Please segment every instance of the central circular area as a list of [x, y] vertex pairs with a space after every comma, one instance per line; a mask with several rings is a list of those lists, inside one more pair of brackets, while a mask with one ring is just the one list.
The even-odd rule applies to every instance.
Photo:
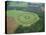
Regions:
[[17, 15], [17, 22], [20, 22], [17, 24], [24, 26], [30, 26], [39, 20], [39, 18], [37, 14], [31, 12], [29, 13], [18, 13], [20, 14], [17, 13], [16, 17]]

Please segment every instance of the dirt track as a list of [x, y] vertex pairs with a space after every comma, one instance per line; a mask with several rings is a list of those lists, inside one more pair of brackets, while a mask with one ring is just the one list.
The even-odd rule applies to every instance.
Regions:
[[7, 18], [7, 33], [14, 33], [14, 32], [16, 29], [16, 23], [14, 18], [9, 16]]

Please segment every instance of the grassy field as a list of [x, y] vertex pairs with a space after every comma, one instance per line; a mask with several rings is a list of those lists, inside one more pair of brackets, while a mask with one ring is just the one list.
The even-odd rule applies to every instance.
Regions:
[[14, 17], [16, 21], [19, 25], [26, 26], [30, 26], [38, 21], [39, 19], [38, 15], [32, 12], [27, 12], [15, 10], [10, 10], [12, 11], [8, 11], [7, 14], [9, 16], [10, 16]]
[[[11, 16], [15, 18], [17, 25], [19, 25], [19, 27], [16, 29], [15, 33], [27, 33], [28, 32], [29, 33], [29, 32], [44, 32], [44, 11], [41, 10], [42, 4], [40, 4], [38, 5], [39, 7], [38, 8], [36, 3], [36, 7], [34, 7], [35, 5], [34, 3], [32, 7], [30, 6], [32, 4], [28, 3], [28, 5], [26, 5], [26, 3], [25, 3], [25, 6], [21, 4], [21, 5], [19, 4], [19, 6], [17, 6], [18, 4], [17, 3], [16, 4], [15, 3], [11, 3], [11, 6], [8, 8], [8, 10], [7, 10], [7, 16]], [[12, 4], [15, 6], [12, 6]], [[14, 8], [12, 9], [12, 7]], [[15, 4], [15, 5], [14, 4]], [[27, 7], [28, 6], [28, 7]], [[10, 8], [10, 9], [9, 9]]]
[[[26, 13], [24, 11], [19, 11], [19, 10], [9, 10], [7, 11], [7, 16], [11, 16], [14, 17], [17, 23], [20, 25], [17, 30], [17, 28], [15, 33], [24, 33], [24, 32], [39, 32], [40, 31], [41, 32], [41, 31], [44, 31], [44, 13], [43, 12], [26, 12]], [[39, 17], [38, 17], [39, 16]], [[39, 19], [40, 19], [40, 20]], [[39, 21], [38, 21], [39, 20]], [[33, 24], [33, 25], [32, 25]]]

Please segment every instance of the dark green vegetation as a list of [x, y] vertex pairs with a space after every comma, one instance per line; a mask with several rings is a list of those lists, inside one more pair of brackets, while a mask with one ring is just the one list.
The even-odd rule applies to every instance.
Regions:
[[[44, 3], [30, 3], [28, 2], [28, 3], [25, 3], [26, 5], [24, 6], [24, 5], [17, 6], [16, 4], [18, 4], [18, 2], [15, 2], [13, 3], [13, 2], [9, 2], [9, 3], [12, 3], [11, 5], [10, 4], [7, 4], [11, 6], [8, 6], [8, 12], [9, 12], [10, 9], [11, 13], [8, 13], [8, 14], [11, 14], [11, 16], [15, 16], [15, 13], [19, 10], [19, 11], [24, 11], [24, 12], [33, 12], [33, 13], [36, 13], [39, 16], [40, 19], [35, 24], [32, 24], [30, 27], [23, 27], [21, 24], [17, 29], [15, 33], [44, 32]], [[16, 8], [17, 11], [16, 12], [14, 12]], [[12, 15], [13, 13], [14, 12], [14, 15]], [[12, 4], [14, 4], [14, 5], [12, 6]], [[24, 2], [23, 3], [24, 4]], [[15, 3], [17, 3], [15, 4]], [[31, 6], [31, 5], [33, 5]], [[20, 2], [19, 2], [20, 3]], [[22, 3], [22, 2], [21, 3]]]

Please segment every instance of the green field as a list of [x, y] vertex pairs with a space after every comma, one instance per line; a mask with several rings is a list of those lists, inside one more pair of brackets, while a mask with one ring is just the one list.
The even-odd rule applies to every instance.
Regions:
[[[10, 6], [10, 8], [8, 8], [8, 10], [7, 10], [7, 16], [11, 16], [14, 17], [18, 26], [18, 28], [16, 30], [15, 33], [44, 32], [45, 30], [44, 30], [44, 11], [41, 10], [42, 7], [44, 7], [44, 5], [39, 3], [37, 4], [37, 3], [36, 4], [33, 4], [33, 3], [26, 3], [26, 2], [24, 3], [24, 2], [22, 3], [22, 2], [18, 3], [17, 2], [10, 2], [10, 4], [8, 4], [9, 6], [8, 7]], [[31, 7], [31, 5], [34, 5]], [[38, 8], [37, 5], [39, 6]], [[25, 4], [23, 5], [23, 4]], [[36, 6], [35, 5], [36, 5]], [[35, 6], [35, 7], [34, 6]], [[14, 7], [15, 7], [15, 8]], [[13, 8], [13, 9], [12, 8]]]
[[18, 24], [23, 26], [27, 26], [25, 27], [30, 26], [38, 21], [39, 19], [38, 15], [32, 12], [26, 12], [15, 10], [10, 11], [10, 9], [7, 13], [8, 16], [10, 16], [14, 17], [17, 23]]
[[7, 16], [11, 16], [15, 18], [16, 21], [19, 26], [15, 33], [19, 33], [23, 32], [21, 33], [26, 32], [33, 32], [44, 31], [43, 28], [44, 30], [44, 24], [43, 26], [44, 22], [41, 21], [44, 21], [43, 16], [43, 11], [42, 13], [40, 12], [34, 12], [36, 13], [32, 12], [26, 12], [18, 10], [8, 10], [7, 12]]

